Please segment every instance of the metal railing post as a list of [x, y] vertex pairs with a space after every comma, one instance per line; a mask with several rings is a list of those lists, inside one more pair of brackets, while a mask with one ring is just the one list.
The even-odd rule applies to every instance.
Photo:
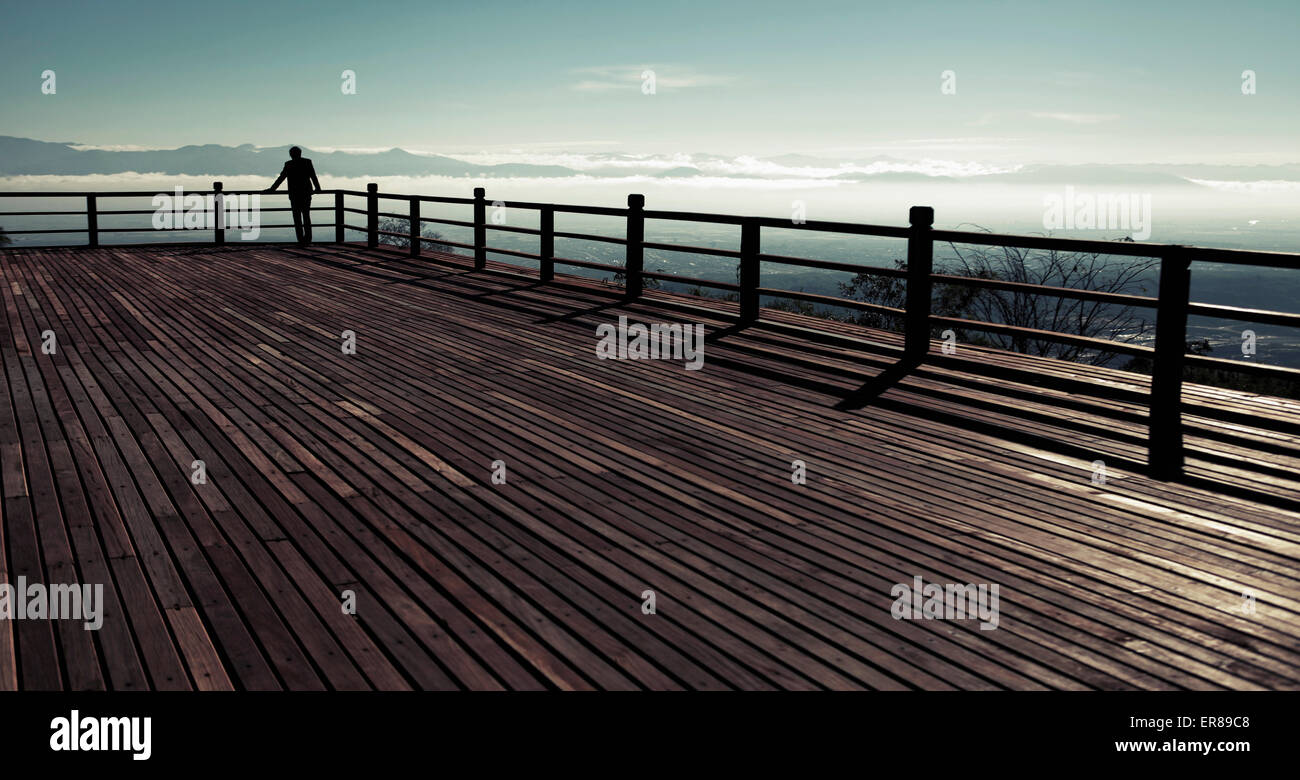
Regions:
[[546, 282], [552, 281], [554, 277], [554, 208], [550, 205], [546, 205], [541, 208], [539, 219], [539, 247], [540, 263], [539, 274], [541, 281]]
[[905, 307], [905, 356], [911, 359], [923, 359], [928, 352], [930, 344], [931, 280], [933, 261], [933, 243], [931, 232], [934, 219], [933, 207], [915, 206], [909, 210], [910, 234], [908, 240], [906, 300]]
[[88, 246], [95, 247], [99, 246], [98, 226], [97, 197], [90, 194], [87, 198], [87, 222]]
[[1190, 291], [1190, 261], [1180, 247], [1173, 247], [1161, 257], [1156, 330], [1149, 409], [1148, 468], [1153, 477], [1172, 480], [1182, 474], [1184, 463], [1181, 396], [1186, 347], [1186, 329]]
[[759, 312], [759, 297], [758, 293], [760, 270], [758, 256], [760, 252], [760, 222], [755, 218], [746, 218], [741, 227], [741, 249], [739, 284], [740, 317], [742, 321], [749, 322], [757, 320]]
[[419, 257], [421, 253], [421, 241], [420, 202], [417, 197], [413, 196], [410, 199], [409, 222], [409, 228], [410, 242], [409, 253], [411, 257]]
[[344, 243], [345, 239], [344, 196], [342, 192], [334, 192], [334, 199], [335, 223], [335, 243]]
[[372, 249], [378, 247], [378, 192], [376, 183], [368, 183], [367, 188], [367, 247]]
[[628, 207], [626, 227], [625, 284], [625, 294], [630, 297], [640, 296], [643, 290], [644, 230], [644, 218], [643, 213], [645, 201], [644, 195], [631, 193], [628, 197]]
[[214, 243], [218, 245], [223, 245], [225, 241], [224, 204], [223, 182], [213, 182], [214, 197], [213, 201], [214, 233]]
[[474, 230], [474, 270], [484, 270], [486, 262], [486, 215], [485, 188], [474, 188], [473, 218]]

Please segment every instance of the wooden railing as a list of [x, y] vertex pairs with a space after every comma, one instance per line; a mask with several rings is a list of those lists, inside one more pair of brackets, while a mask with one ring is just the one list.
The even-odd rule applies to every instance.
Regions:
[[[1215, 262], [1300, 270], [1300, 253], [1231, 250], [1148, 243], [1087, 240], [933, 229], [933, 208], [912, 207], [907, 227], [645, 209], [644, 195], [629, 195], [626, 209], [518, 201], [494, 201], [504, 208], [538, 211], [538, 229], [488, 223], [485, 189], [476, 187], [471, 198], [380, 193], [375, 183], [364, 191], [337, 189], [317, 193], [334, 197], [332, 206], [313, 207], [312, 211], [333, 211], [333, 222], [312, 227], [334, 229], [333, 242], [344, 242], [346, 229], [364, 233], [367, 247], [378, 248], [382, 235], [408, 240], [410, 256], [420, 256], [425, 242], [472, 251], [474, 269], [484, 270], [489, 252], [538, 261], [540, 281], [554, 281], [556, 264], [624, 274], [626, 296], [641, 296], [647, 278], [736, 292], [740, 323], [760, 323], [761, 296], [792, 299], [898, 317], [904, 324], [903, 361], [945, 362], [947, 358], [930, 354], [932, 326], [944, 326], [983, 331], [1151, 359], [1152, 379], [1148, 396], [1148, 467], [1160, 479], [1181, 475], [1184, 461], [1182, 419], [1189, 406], [1181, 399], [1184, 368], [1190, 365], [1300, 382], [1300, 370], [1186, 354], [1186, 324], [1192, 314], [1252, 323], [1300, 327], [1300, 314], [1189, 302], [1191, 262]], [[934, 242], [986, 245], [1160, 259], [1159, 293], [1154, 297], [942, 274], [933, 272]], [[931, 310], [932, 286], [937, 283], [1048, 296], [1156, 310], [1154, 347], [1087, 336], [936, 315]], [[762, 252], [763, 228], [897, 238], [907, 241], [906, 270]], [[761, 263], [904, 278], [907, 284], [904, 309], [845, 298], [764, 287], [761, 283]], [[9, 235], [86, 233], [88, 246], [98, 246], [100, 233], [148, 231], [135, 228], [99, 228], [98, 216], [154, 214], [153, 210], [101, 210], [97, 201], [108, 198], [155, 197], [159, 192], [0, 192], [0, 198], [85, 198], [85, 211], [2, 211], [0, 216], [85, 215], [86, 229], [6, 230]], [[738, 284], [644, 270], [644, 252], [648, 249], [724, 257], [739, 262]], [[669, 220], [739, 226], [739, 250], [645, 241], [645, 220]], [[556, 238], [621, 244], [626, 248], [623, 266], [556, 256]], [[555, 213], [619, 217], [626, 223], [623, 237], [555, 230]], [[538, 236], [537, 253], [488, 245], [488, 230]], [[473, 229], [473, 244], [422, 236], [423, 226], [430, 223]], [[422, 216], [421, 203], [472, 206], [471, 220], [460, 220]], [[1242, 424], [1260, 423], [1236, 412], [1201, 405], [1192, 410], [1196, 414]], [[406, 233], [380, 230], [380, 216], [409, 222]], [[213, 243], [225, 243], [220, 210], [199, 212], [214, 217]], [[379, 200], [406, 201], [406, 213], [379, 211]], [[265, 191], [225, 191], [217, 181], [208, 195], [271, 195]], [[364, 210], [346, 206], [347, 196], [365, 198]], [[364, 215], [365, 225], [347, 224], [346, 214]], [[1113, 398], [1130, 397], [1124, 390], [1102, 393]], [[290, 208], [259, 208], [259, 212], [289, 212]], [[263, 229], [290, 228], [291, 224], [261, 225]]]

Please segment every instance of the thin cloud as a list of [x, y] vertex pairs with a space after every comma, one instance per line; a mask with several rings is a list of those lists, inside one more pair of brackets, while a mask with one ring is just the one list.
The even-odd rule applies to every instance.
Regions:
[[571, 85], [572, 90], [594, 92], [638, 88], [646, 78], [646, 72], [654, 72], [656, 89], [683, 89], [726, 85], [734, 82], [735, 78], [727, 75], [698, 73], [689, 68], [674, 66], [598, 66], [575, 69], [573, 73], [585, 77]]
[[1285, 180], [1264, 180], [1242, 181], [1211, 180], [1185, 177], [1190, 182], [1222, 191], [1241, 193], [1259, 193], [1300, 192], [1300, 182]]
[[1052, 79], [1054, 83], [1060, 86], [1071, 87], [1076, 87], [1086, 85], [1093, 84], [1099, 81], [1099, 77], [1096, 73], [1085, 71], [1058, 71], [1052, 74]]
[[153, 146], [126, 144], [109, 144], [105, 145], [83, 144], [69, 144], [70, 148], [79, 151], [111, 151], [115, 152], [126, 151], [163, 151], [172, 150], [178, 147]]
[[1052, 120], [1074, 124], [1096, 124], [1117, 120], [1119, 115], [1111, 114], [1075, 113], [1059, 112], [1031, 112], [1031, 116], [1035, 118]]
[[902, 139], [876, 144], [826, 148], [825, 152], [838, 153], [848, 152], [853, 153], [918, 152], [966, 152], [1010, 149], [1023, 142], [1024, 138], [993, 136], [969, 136], [963, 137]]

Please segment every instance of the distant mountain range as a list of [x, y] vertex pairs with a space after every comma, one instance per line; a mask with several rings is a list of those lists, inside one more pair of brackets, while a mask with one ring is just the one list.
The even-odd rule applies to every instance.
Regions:
[[[946, 161], [910, 161], [884, 156], [850, 160], [788, 154], [765, 158], [729, 157], [708, 154], [676, 155], [670, 158], [621, 154], [549, 155], [577, 166], [511, 162], [484, 164], [433, 154], [417, 154], [396, 148], [377, 153], [304, 151], [322, 175], [345, 177], [422, 176], [478, 177], [615, 177], [642, 175], [664, 178], [707, 176], [767, 179], [818, 179], [869, 182], [995, 182], [1015, 184], [1133, 187], [1199, 187], [1192, 179], [1218, 181], [1300, 181], [1300, 164], [1241, 166], [1184, 164], [987, 166]], [[78, 175], [131, 173], [199, 176], [276, 175], [288, 154], [288, 147], [194, 145], [166, 150], [125, 151], [83, 148], [78, 144], [50, 142], [0, 135], [0, 176], [29, 175]]]
[[[171, 150], [115, 151], [75, 148], [74, 144], [46, 142], [0, 135], [0, 175], [75, 175], [135, 173], [156, 173], [172, 175], [256, 175], [275, 176], [288, 156], [288, 147], [255, 147], [249, 144], [233, 147], [211, 144], [186, 146]], [[318, 172], [341, 176], [510, 176], [551, 177], [576, 175], [576, 171], [564, 167], [522, 164], [478, 165], [436, 155], [417, 155], [395, 148], [385, 152], [370, 154], [314, 151], [304, 148], [304, 156], [312, 158]]]

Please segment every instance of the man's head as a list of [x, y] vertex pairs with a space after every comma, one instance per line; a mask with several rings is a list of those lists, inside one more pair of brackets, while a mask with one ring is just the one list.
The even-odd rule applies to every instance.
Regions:
[[302, 156], [302, 151], [299, 147], [295, 146], [289, 149], [289, 154], [292, 159], [298, 159]]

